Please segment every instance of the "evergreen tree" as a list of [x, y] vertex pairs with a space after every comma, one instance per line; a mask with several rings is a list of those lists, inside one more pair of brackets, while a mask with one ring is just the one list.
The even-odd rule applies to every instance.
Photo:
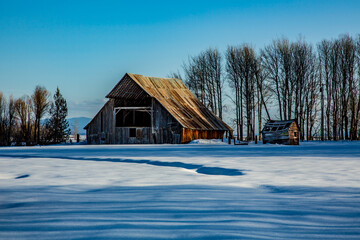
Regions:
[[68, 112], [66, 100], [65, 100], [60, 92], [59, 88], [57, 88], [56, 92], [53, 97], [54, 101], [55, 102], [51, 103], [50, 111], [49, 111], [51, 116], [47, 126], [49, 137], [50, 142], [57, 143], [63, 142], [67, 139], [69, 134], [70, 134], [69, 124], [67, 120], [66, 119]]

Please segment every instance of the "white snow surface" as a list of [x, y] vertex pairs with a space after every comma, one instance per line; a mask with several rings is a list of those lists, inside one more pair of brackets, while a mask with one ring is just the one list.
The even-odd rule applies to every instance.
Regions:
[[0, 239], [276, 239], [360, 239], [360, 142], [305, 142], [298, 146], [251, 144], [244, 146], [229, 145], [218, 140], [197, 140], [187, 145], [70, 145], [0, 148]]

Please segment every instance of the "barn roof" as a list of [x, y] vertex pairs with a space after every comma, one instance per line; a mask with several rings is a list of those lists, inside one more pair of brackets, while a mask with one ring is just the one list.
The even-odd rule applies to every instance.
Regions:
[[129, 77], [149, 95], [157, 100], [184, 128], [203, 130], [232, 130], [231, 128], [202, 104], [186, 86], [181, 80], [173, 78], [161, 78], [144, 76], [136, 74], [126, 73], [116, 86], [114, 87], [106, 97], [109, 98], [122, 98], [128, 94], [137, 94], [127, 89], [129, 84], [122, 84], [123, 80]]

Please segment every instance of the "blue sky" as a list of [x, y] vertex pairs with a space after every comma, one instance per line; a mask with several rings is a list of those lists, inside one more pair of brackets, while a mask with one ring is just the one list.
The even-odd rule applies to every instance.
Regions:
[[69, 117], [82, 116], [92, 117], [99, 109], [103, 103], [105, 96], [127, 71], [150, 76], [166, 77], [170, 72], [178, 70], [189, 55], [194, 55], [209, 47], [217, 47], [223, 52], [228, 45], [248, 43], [258, 49], [269, 43], [274, 39], [284, 37], [295, 40], [301, 36], [310, 42], [315, 44], [323, 39], [331, 39], [345, 33], [355, 36], [360, 33], [360, 1], [283, 1], [168, 1], [44, 1], [8, 1], [0, 0], [0, 89], [7, 97], [12, 93], [16, 98], [26, 94], [30, 95], [36, 85], [43, 85], [53, 93], [58, 85], [69, 104]]

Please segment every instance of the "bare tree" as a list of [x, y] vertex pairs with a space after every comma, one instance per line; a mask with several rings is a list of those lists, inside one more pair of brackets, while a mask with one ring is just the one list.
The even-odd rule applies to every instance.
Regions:
[[8, 106], [7, 111], [7, 123], [8, 121], [7, 128], [8, 128], [7, 135], [7, 143], [10, 145], [12, 141], [13, 131], [13, 130], [15, 123], [15, 104], [12, 94], [9, 98]]
[[243, 140], [243, 106], [242, 89], [243, 83], [240, 77], [240, 47], [228, 46], [226, 53], [226, 68], [227, 76], [231, 89], [233, 89], [235, 97], [234, 104], [235, 102], [235, 107], [236, 119], [235, 117], [237, 134], [238, 139]]
[[356, 74], [357, 64], [356, 66], [358, 48], [355, 40], [348, 35], [344, 35], [335, 40], [329, 41], [323, 40], [319, 46], [318, 46], [322, 77], [326, 91], [326, 120], [327, 137], [334, 140], [343, 139], [357, 139], [357, 128], [359, 120], [358, 114], [359, 112], [358, 106], [359, 84], [359, 74]]
[[182, 80], [183, 79], [179, 71], [175, 72], [171, 72], [170, 75], [169, 73], [167, 77], [170, 78], [174, 78]]
[[[247, 135], [250, 139], [254, 137], [255, 118], [261, 132], [263, 109], [264, 107], [270, 120], [270, 115], [265, 103], [269, 101], [277, 110], [276, 117], [282, 120], [296, 118], [300, 126], [300, 140], [312, 140], [314, 136], [320, 133], [321, 140], [360, 139], [360, 35], [355, 38], [348, 35], [343, 35], [336, 39], [321, 41], [314, 50], [312, 45], [302, 39], [292, 42], [284, 38], [275, 40], [263, 49], [259, 57], [254, 52], [252, 48], [246, 45], [228, 47], [225, 54], [225, 63], [226, 76], [230, 87], [233, 91], [231, 95], [227, 94], [233, 102], [235, 107], [235, 124], [239, 140], [244, 138], [243, 128], [247, 125]], [[221, 106], [220, 101], [222, 85], [217, 83], [217, 72], [221, 73], [221, 66], [214, 59], [221, 63], [218, 52], [210, 49], [189, 59], [189, 64], [184, 66], [186, 83], [199, 99], [214, 112]]]
[[[340, 135], [342, 139], [350, 139], [350, 135], [351, 128], [349, 128], [349, 117], [355, 120], [354, 116], [350, 116], [351, 112], [354, 113], [356, 112], [356, 106], [354, 101], [354, 97], [356, 100], [356, 92], [353, 91], [357, 89], [355, 78], [355, 68], [356, 42], [349, 35], [345, 35], [340, 38], [340, 76], [341, 82], [340, 86], [342, 94], [341, 97], [341, 114]], [[354, 122], [351, 123], [354, 124]]]
[[266, 80], [266, 72], [263, 68], [262, 64], [261, 63], [261, 58], [258, 58], [257, 63], [256, 73], [255, 78], [256, 76], [256, 90], [257, 96], [258, 116], [258, 124], [259, 140], [262, 140], [262, 135], [260, 134], [262, 130], [262, 121], [263, 119], [262, 115], [262, 110], [264, 107], [267, 115], [267, 120], [271, 120], [271, 118], [266, 104], [269, 100], [271, 96], [269, 93], [270, 93], [270, 86], [269, 88], [268, 83]]
[[276, 41], [273, 41], [271, 45], [266, 46], [261, 52], [262, 65], [267, 74], [266, 73], [267, 79], [271, 87], [272, 95], [275, 97], [278, 104], [279, 116], [282, 121], [283, 117], [283, 110], [281, 85], [280, 72], [281, 58], [280, 54], [278, 50], [278, 45]]
[[[209, 49], [205, 51], [194, 57], [190, 57], [188, 63], [183, 65], [184, 70], [185, 74], [185, 82], [188, 86], [204, 105], [206, 105], [210, 110], [221, 118], [222, 118], [222, 88], [223, 84], [221, 64], [221, 55], [217, 49], [213, 49], [209, 48]], [[173, 74], [173, 76], [177, 76], [178, 74]]]
[[355, 83], [353, 84], [354, 88], [352, 92], [351, 100], [354, 107], [352, 107], [353, 111], [352, 110], [351, 138], [353, 140], [359, 140], [360, 138], [360, 130], [359, 132], [360, 126], [360, 35], [358, 35], [356, 45], [356, 60], [358, 73], [357, 71], [357, 77]]
[[[312, 109], [315, 103], [313, 97], [317, 96], [315, 93], [319, 86], [316, 84], [315, 73], [317, 63], [315, 59], [317, 59], [313, 52], [311, 45], [300, 39], [295, 43], [293, 43], [292, 52], [293, 83], [291, 84], [295, 93], [294, 104], [294, 108], [290, 111], [294, 111], [294, 115], [300, 125], [300, 137], [303, 141], [305, 137], [305, 123], [310, 123], [308, 117], [310, 117]], [[306, 133], [310, 133], [307, 130]], [[311, 137], [307, 135], [308, 138]]]
[[[318, 64], [316, 63], [314, 55], [313, 56], [309, 55], [310, 58], [313, 57], [311, 64], [310, 63], [309, 75], [307, 79], [305, 91], [305, 117], [302, 118], [306, 119], [306, 139], [309, 140], [313, 140], [313, 130], [315, 125], [318, 112], [319, 109], [317, 108], [320, 91], [320, 79], [318, 75], [319, 71], [318, 70]], [[302, 125], [305, 126], [305, 124]]]
[[245, 115], [247, 130], [247, 140], [251, 140], [254, 138], [255, 128], [254, 130], [255, 122], [255, 111], [256, 103], [255, 98], [257, 75], [259, 70], [256, 55], [254, 49], [245, 44], [237, 47], [228, 47], [226, 55], [227, 62], [226, 63], [226, 69], [230, 85], [234, 89], [236, 109], [236, 116], [238, 135], [240, 131], [240, 140], [244, 139], [242, 131], [243, 127], [243, 107], [245, 107]]
[[0, 145], [5, 145], [6, 143], [6, 115], [5, 117], [6, 111], [6, 101], [2, 92], [0, 92]]
[[16, 115], [20, 123], [21, 137], [21, 141], [25, 141], [29, 146], [31, 139], [31, 132], [33, 123], [31, 122], [33, 121], [31, 113], [32, 113], [32, 99], [27, 96], [23, 96], [25, 97], [20, 98], [15, 101], [15, 109]]
[[203, 52], [199, 55], [194, 57], [189, 57], [188, 64], [183, 63], [183, 66], [185, 74], [185, 82], [189, 88], [203, 104], [206, 104], [205, 97], [205, 80], [206, 76], [205, 71], [205, 66]]
[[360, 117], [360, 34], [356, 40], [350, 39], [347, 35], [344, 40], [345, 40], [348, 50], [346, 51], [348, 56], [347, 65], [346, 63], [349, 79], [349, 97], [348, 101], [350, 122], [349, 133], [349, 137], [351, 140], [355, 140], [359, 139], [360, 135], [358, 133]]
[[339, 132], [340, 132], [339, 128], [340, 118], [339, 116], [340, 108], [341, 91], [340, 86], [339, 68], [340, 48], [340, 44], [338, 40], [334, 40], [332, 44], [331, 52], [330, 53], [331, 85], [332, 108], [331, 110], [332, 122], [332, 128], [333, 140], [338, 140]]
[[44, 115], [48, 109], [49, 103], [48, 99], [50, 95], [48, 91], [43, 87], [37, 85], [32, 96], [33, 105], [33, 109], [35, 117], [35, 140], [38, 145], [40, 142], [40, 133], [41, 129], [40, 124], [41, 119]]
[[212, 49], [210, 48], [205, 52], [206, 56], [206, 62], [208, 77], [208, 81], [207, 79], [208, 86], [207, 88], [209, 92], [210, 97], [214, 112], [221, 118], [222, 118], [222, 94], [223, 96], [222, 89], [223, 85], [222, 70], [221, 62], [222, 58], [221, 55], [217, 49]]
[[[332, 100], [331, 93], [332, 95], [331, 88], [331, 72], [330, 57], [332, 44], [330, 41], [324, 40], [317, 46], [318, 52], [318, 56], [320, 67], [321, 79], [322, 101], [323, 102], [326, 98], [326, 103], [322, 103], [327, 107], [323, 106], [322, 109], [323, 111], [325, 107], [325, 112], [324, 116], [326, 124], [322, 123], [326, 126], [322, 126], [325, 130], [327, 139], [330, 140], [331, 136], [331, 114], [330, 116], [331, 110]], [[323, 94], [324, 90], [326, 94]]]
[[294, 45], [290, 43], [287, 39], [277, 40], [277, 51], [279, 52], [280, 60], [280, 89], [282, 97], [283, 115], [283, 119], [292, 119], [292, 108], [293, 98], [295, 86], [295, 82], [293, 79], [293, 51]]
[[240, 49], [240, 63], [239, 61], [240, 69], [240, 78], [243, 83], [242, 93], [244, 97], [245, 102], [244, 100], [246, 111], [247, 138], [248, 141], [253, 140], [254, 136], [254, 118], [253, 114], [255, 113], [255, 94], [256, 80], [257, 64], [257, 60], [255, 52], [252, 48], [247, 45], [243, 45]]

